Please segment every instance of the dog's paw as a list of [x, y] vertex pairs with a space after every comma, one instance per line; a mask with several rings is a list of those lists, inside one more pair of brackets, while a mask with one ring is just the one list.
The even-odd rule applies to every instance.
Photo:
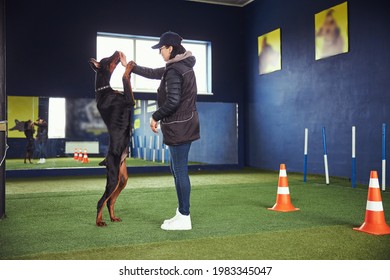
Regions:
[[108, 225], [103, 221], [97, 221], [96, 224], [98, 227], [104, 227]]
[[117, 217], [113, 217], [112, 219], [111, 217], [111, 222], [122, 222], [121, 218]]
[[126, 72], [129, 71], [129, 75], [133, 70], [133, 69], [137, 64], [133, 61], [131, 61], [127, 63], [126, 68]]

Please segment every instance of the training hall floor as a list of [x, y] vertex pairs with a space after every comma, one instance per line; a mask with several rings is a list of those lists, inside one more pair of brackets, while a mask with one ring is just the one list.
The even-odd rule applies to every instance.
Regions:
[[[322, 175], [309, 175], [304, 183], [302, 174], [287, 174], [291, 202], [299, 211], [281, 212], [268, 210], [276, 203], [279, 173], [254, 169], [244, 169], [236, 171], [201, 171], [191, 172], [191, 215], [193, 226], [192, 231], [164, 231], [159, 228], [163, 220], [175, 214], [176, 196], [171, 175], [166, 173], [130, 174], [127, 186], [118, 199], [116, 206], [116, 215], [122, 219], [121, 223], [109, 222], [108, 211], [103, 211], [103, 217], [108, 223], [107, 227], [101, 228], [95, 227], [96, 204], [104, 192], [105, 176], [96, 176], [8, 179], [6, 183], [6, 218], [0, 221], [0, 259], [91, 260], [171, 260], [175, 259], [188, 260], [379, 260], [390, 259], [390, 235], [375, 235], [357, 231], [352, 228], [360, 227], [365, 220], [368, 186], [363, 184], [353, 189], [347, 179], [330, 177], [330, 184], [326, 185]], [[390, 222], [390, 191], [381, 192], [386, 222]]]

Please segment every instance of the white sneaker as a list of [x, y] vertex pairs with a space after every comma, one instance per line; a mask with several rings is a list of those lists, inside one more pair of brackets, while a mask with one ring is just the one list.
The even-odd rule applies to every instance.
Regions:
[[178, 213], [171, 221], [164, 223], [161, 225], [161, 229], [166, 230], [191, 230], [192, 228], [191, 220], [190, 215], [187, 216], [180, 213]]
[[46, 162], [45, 158], [42, 158], [41, 161], [41, 163], [45, 163]]
[[41, 160], [43, 160], [41, 157], [40, 160], [36, 163], [40, 164], [44, 162]]
[[176, 208], [176, 212], [175, 216], [169, 219], [164, 220], [163, 224], [168, 223], [174, 220], [178, 217], [180, 213], [178, 209], [179, 208]]

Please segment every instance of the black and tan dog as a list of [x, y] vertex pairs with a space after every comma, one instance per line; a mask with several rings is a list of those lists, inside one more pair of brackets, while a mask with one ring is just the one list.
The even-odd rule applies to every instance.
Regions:
[[107, 179], [105, 191], [103, 195], [97, 204], [97, 210], [96, 225], [101, 227], [106, 225], [102, 218], [102, 212], [106, 203], [107, 205], [111, 221], [118, 222], [122, 220], [114, 215], [114, 205], [121, 191], [125, 188], [128, 179], [128, 175], [125, 161], [127, 156], [131, 130], [131, 121], [132, 109], [135, 104], [134, 96], [131, 88], [130, 79], [131, 72], [134, 66], [131, 62], [128, 63], [122, 78], [124, 91], [122, 92], [113, 90], [110, 85], [110, 79], [113, 72], [120, 61], [120, 54], [117, 50], [111, 57], [104, 58], [99, 62], [91, 57], [89, 62], [92, 68], [96, 72], [95, 87], [97, 107], [103, 120], [107, 127], [109, 135], [109, 148], [105, 159], [102, 164], [106, 166], [106, 175]]

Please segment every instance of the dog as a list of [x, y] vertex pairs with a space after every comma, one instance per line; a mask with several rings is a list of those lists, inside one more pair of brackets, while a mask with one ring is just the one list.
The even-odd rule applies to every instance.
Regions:
[[26, 121], [20, 121], [17, 119], [15, 119], [15, 124], [11, 129], [10, 127], [10, 131], [15, 131], [24, 132], [27, 141], [25, 149], [24, 160], [25, 165], [27, 161], [31, 164], [32, 164], [32, 160], [34, 149], [34, 141], [35, 143], [34, 135], [35, 131], [34, 127], [34, 123], [30, 120]]
[[344, 45], [344, 41], [341, 35], [341, 31], [333, 15], [334, 11], [333, 8], [327, 12], [324, 22], [316, 34], [317, 37], [323, 39], [323, 44], [321, 56], [322, 58], [338, 54], [343, 52]]
[[27, 140], [25, 153], [24, 162], [26, 165], [27, 159], [29, 163], [32, 164], [32, 162], [31, 160], [33, 155], [34, 149], [34, 141], [35, 143], [34, 135], [35, 131], [34, 126], [34, 122], [31, 121], [31, 120], [27, 120], [29, 121], [24, 122], [24, 133], [26, 137]]
[[97, 204], [96, 226], [101, 227], [108, 225], [102, 219], [102, 212], [105, 205], [107, 205], [111, 221], [114, 222], [121, 222], [120, 218], [115, 216], [114, 211], [115, 203], [119, 195], [126, 185], [128, 178], [126, 163], [126, 159], [128, 151], [128, 144], [130, 140], [132, 110], [135, 104], [135, 101], [130, 81], [130, 76], [135, 63], [129, 62], [122, 77], [123, 85], [123, 92], [112, 89], [110, 85], [110, 78], [116, 67], [120, 61], [120, 52], [116, 50], [112, 56], [101, 59], [99, 62], [93, 58], [89, 59], [89, 64], [95, 72], [95, 88], [97, 108], [107, 128], [109, 136], [109, 146], [107, 154], [104, 160], [101, 164], [106, 166], [106, 183], [105, 192]]

